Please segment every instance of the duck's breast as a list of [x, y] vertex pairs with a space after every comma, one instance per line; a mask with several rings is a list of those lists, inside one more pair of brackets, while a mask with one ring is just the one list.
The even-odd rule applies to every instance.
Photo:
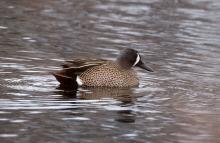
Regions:
[[81, 80], [83, 84], [81, 85], [86, 86], [95, 86], [112, 87], [126, 87], [137, 86], [139, 83], [137, 76], [136, 78], [136, 73], [131, 69], [127, 70], [119, 68], [117, 65], [111, 64], [104, 64], [106, 65], [97, 66], [89, 69], [80, 75], [79, 77]]

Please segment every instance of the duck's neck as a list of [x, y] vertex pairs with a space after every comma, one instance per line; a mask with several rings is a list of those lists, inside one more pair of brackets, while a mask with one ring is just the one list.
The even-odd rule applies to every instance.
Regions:
[[130, 61], [126, 61], [128, 60], [121, 58], [123, 57], [118, 57], [115, 62], [121, 67], [124, 69], [131, 69], [133, 65], [128, 62]]

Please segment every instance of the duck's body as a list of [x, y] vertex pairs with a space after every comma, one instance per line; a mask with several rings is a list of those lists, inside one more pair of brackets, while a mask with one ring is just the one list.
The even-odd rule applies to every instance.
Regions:
[[127, 49], [123, 51], [123, 52], [117, 59], [116, 61], [101, 60], [93, 59], [76, 59], [71, 61], [67, 61], [67, 62], [68, 63], [63, 65], [63, 70], [53, 73], [53, 74], [60, 83], [61, 88], [62, 87], [74, 87], [83, 86], [104, 87], [129, 87], [138, 86], [139, 82], [136, 73], [133, 69], [132, 67], [137, 66], [138, 66], [152, 72], [152, 68], [147, 67], [143, 64], [137, 51], [136, 51], [132, 49]]
[[78, 76], [78, 80], [79, 78], [81, 80], [83, 84], [81, 85], [90, 86], [96, 86], [115, 87], [126, 87], [137, 86], [139, 83], [136, 73], [133, 69], [125, 69], [119, 66], [119, 65], [112, 61], [109, 61], [104, 64], [90, 68]]

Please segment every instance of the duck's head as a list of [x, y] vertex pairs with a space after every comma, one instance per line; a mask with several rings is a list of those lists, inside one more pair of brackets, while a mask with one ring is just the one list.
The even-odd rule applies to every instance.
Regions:
[[139, 67], [148, 71], [153, 72], [152, 68], [151, 68], [147, 66], [142, 62], [140, 54], [138, 53], [139, 52], [133, 49], [128, 48], [124, 50], [123, 50], [118, 57], [116, 61], [120, 64], [119, 65], [123, 67], [124, 68], [128, 69], [134, 67]]

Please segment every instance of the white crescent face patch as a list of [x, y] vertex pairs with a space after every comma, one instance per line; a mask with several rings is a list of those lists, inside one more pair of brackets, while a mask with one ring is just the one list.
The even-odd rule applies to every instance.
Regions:
[[141, 55], [137, 54], [136, 60], [134, 64], [132, 65], [135, 66], [140, 60], [140, 56]]

